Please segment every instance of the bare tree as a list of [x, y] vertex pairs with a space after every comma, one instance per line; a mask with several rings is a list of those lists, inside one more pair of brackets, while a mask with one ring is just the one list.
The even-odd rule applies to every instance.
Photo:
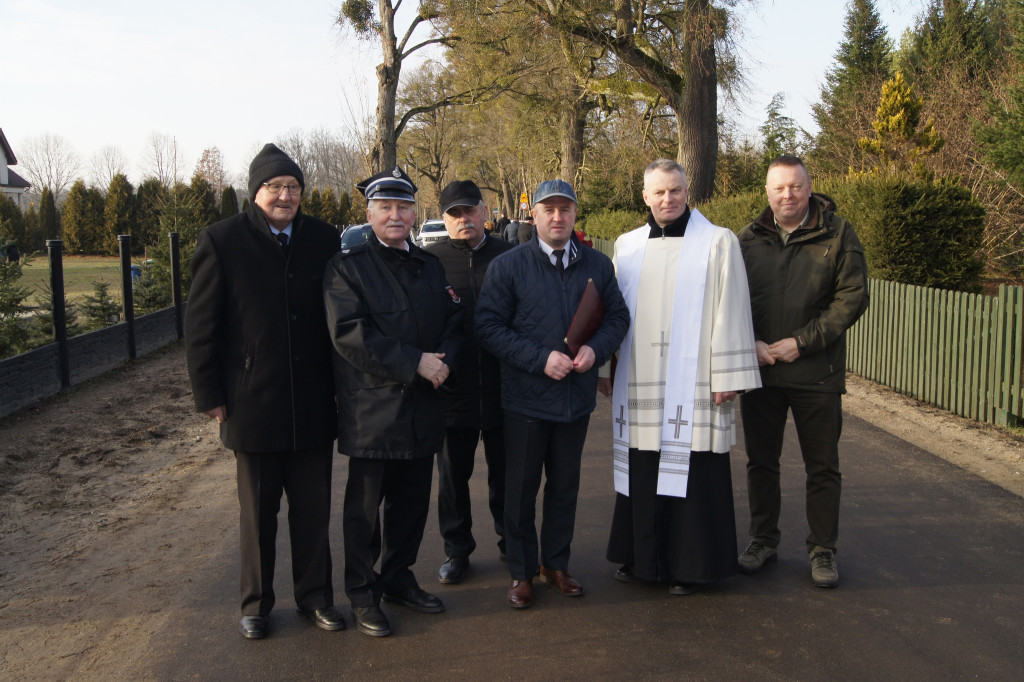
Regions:
[[45, 133], [29, 140], [20, 153], [28, 178], [36, 191], [41, 192], [44, 187], [49, 188], [58, 204], [62, 202], [70, 185], [76, 180], [81, 168], [80, 157], [73, 147], [59, 134]]
[[215, 196], [219, 198], [222, 191], [227, 183], [227, 174], [224, 168], [223, 157], [219, 149], [214, 146], [203, 151], [200, 158], [195, 167], [194, 174], [204, 178], [210, 184]]
[[163, 133], [151, 132], [149, 139], [149, 147], [144, 164], [144, 174], [149, 177], [156, 177], [164, 186], [169, 188], [181, 180], [181, 170], [183, 166], [183, 158], [179, 151], [175, 137]]
[[127, 158], [118, 146], [107, 145], [94, 154], [90, 162], [92, 183], [100, 187], [108, 187], [115, 176], [119, 174], [127, 175]]

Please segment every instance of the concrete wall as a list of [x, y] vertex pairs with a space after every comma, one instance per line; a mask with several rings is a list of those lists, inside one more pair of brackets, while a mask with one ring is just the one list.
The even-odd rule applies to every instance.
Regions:
[[[17, 356], [0, 361], [0, 417], [8, 415], [43, 398], [56, 394], [61, 390], [58, 345], [54, 343]], [[124, 364], [128, 359], [128, 327], [125, 322], [106, 328], [70, 338], [68, 344], [71, 385], [78, 384]], [[177, 339], [174, 307], [135, 318], [136, 355], [141, 356], [159, 349]]]

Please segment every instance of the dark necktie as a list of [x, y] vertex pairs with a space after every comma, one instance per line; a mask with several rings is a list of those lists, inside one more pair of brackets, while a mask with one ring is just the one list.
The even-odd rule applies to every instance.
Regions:
[[556, 259], [555, 265], [558, 272], [559, 277], [564, 280], [564, 272], [565, 268], [563, 260], [563, 257], [565, 253], [565, 249], [560, 249], [556, 250], [553, 250], [553, 254]]
[[278, 242], [285, 256], [287, 257], [289, 252], [289, 238], [286, 233], [280, 232], [276, 236]]

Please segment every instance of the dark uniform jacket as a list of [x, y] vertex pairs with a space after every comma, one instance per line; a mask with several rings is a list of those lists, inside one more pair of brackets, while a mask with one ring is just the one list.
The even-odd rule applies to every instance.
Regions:
[[811, 214], [807, 225], [794, 231], [783, 246], [774, 223], [774, 215], [770, 207], [740, 232], [739, 239], [746, 267], [756, 338], [769, 344], [791, 336], [797, 341], [801, 357], [791, 363], [779, 362], [761, 367], [762, 385], [806, 389], [827, 392], [845, 392], [846, 348], [845, 333], [868, 307], [867, 270], [863, 248], [851, 223], [835, 213], [834, 201], [825, 195], [812, 194], [810, 202]]
[[324, 222], [298, 213], [294, 220], [287, 259], [271, 231], [262, 210], [254, 204], [244, 213], [225, 219], [201, 231], [192, 261], [192, 281], [185, 319], [185, 351], [196, 409], [203, 412], [226, 404], [227, 419], [219, 428], [224, 446], [240, 452], [274, 452], [310, 449], [330, 444], [335, 439], [336, 415], [331, 371], [331, 350], [322, 303], [322, 281], [325, 264], [339, 248], [338, 230]]
[[454, 290], [447, 283], [441, 261], [412, 244], [408, 253], [386, 247], [372, 233], [366, 243], [337, 254], [328, 264], [324, 277], [323, 299], [334, 349], [334, 372], [338, 403], [338, 452], [349, 456], [377, 459], [408, 459], [430, 456], [440, 449], [444, 435], [446, 403], [444, 392], [416, 373], [423, 352], [445, 353], [443, 360], [450, 368], [457, 368], [461, 346], [463, 309]]
[[512, 248], [508, 243], [488, 235], [477, 250], [472, 250], [465, 240], [444, 240], [431, 244], [426, 250], [439, 258], [443, 264], [448, 281], [461, 299], [465, 310], [463, 332], [465, 340], [457, 370], [445, 385], [449, 387], [449, 400], [447, 416], [447, 426], [474, 429], [487, 429], [502, 425], [503, 419], [500, 404], [499, 360], [480, 346], [473, 332], [474, 313], [487, 268], [493, 259]]
[[[482, 346], [501, 361], [502, 408], [524, 416], [564, 423], [572, 422], [592, 412], [596, 405], [597, 368], [607, 362], [618, 348], [629, 327], [629, 313], [618, 286], [610, 259], [599, 251], [581, 246], [573, 234], [570, 260], [563, 281], [536, 237], [495, 259], [488, 269], [476, 311], [475, 330]], [[593, 368], [585, 373], [572, 372], [559, 382], [543, 373], [551, 351], [567, 352], [564, 338], [587, 284], [592, 278], [606, 310], [603, 323], [588, 344], [597, 356]]]

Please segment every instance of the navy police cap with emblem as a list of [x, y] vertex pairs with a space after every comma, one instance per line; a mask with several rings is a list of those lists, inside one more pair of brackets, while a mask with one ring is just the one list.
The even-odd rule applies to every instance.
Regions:
[[380, 172], [357, 184], [356, 188], [362, 192], [367, 201], [378, 199], [388, 199], [414, 202], [417, 189], [409, 176], [400, 167], [396, 166], [392, 169]]

